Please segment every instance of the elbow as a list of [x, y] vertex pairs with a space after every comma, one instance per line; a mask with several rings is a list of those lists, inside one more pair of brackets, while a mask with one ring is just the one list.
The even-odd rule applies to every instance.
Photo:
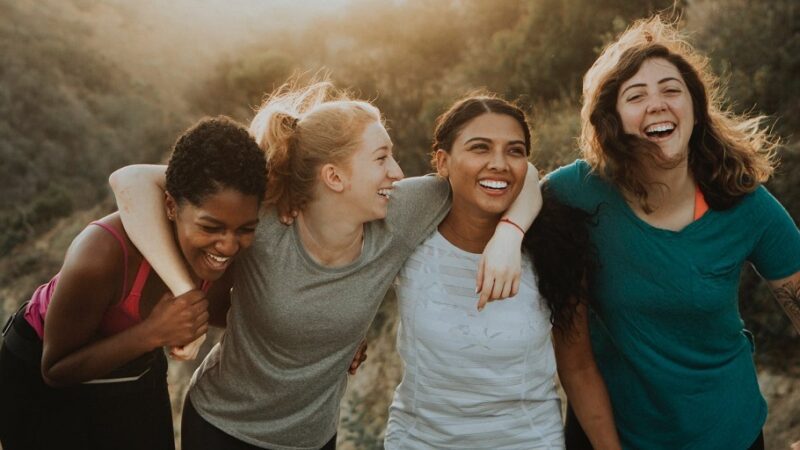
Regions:
[[41, 375], [43, 380], [46, 385], [52, 388], [59, 388], [64, 387], [72, 383], [68, 380], [51, 367], [42, 366]]
[[124, 183], [126, 176], [126, 167], [118, 169], [111, 173], [108, 179], [108, 182], [113, 192], [117, 192]]

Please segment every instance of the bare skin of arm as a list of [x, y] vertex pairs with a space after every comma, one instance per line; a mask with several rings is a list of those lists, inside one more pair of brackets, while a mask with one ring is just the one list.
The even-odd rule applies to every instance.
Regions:
[[518, 293], [521, 276], [521, 245], [525, 230], [529, 229], [542, 207], [542, 198], [539, 181], [538, 171], [534, 165], [529, 162], [525, 180], [521, 192], [503, 216], [514, 223], [499, 222], [492, 238], [487, 244], [480, 259], [476, 281], [476, 293], [480, 293], [477, 309], [482, 310], [488, 302], [513, 297]]
[[166, 184], [166, 165], [133, 165], [115, 171], [110, 177], [109, 181], [114, 192], [122, 221], [129, 238], [141, 253], [150, 261], [152, 266], [173, 294], [179, 295], [195, 288], [188, 270], [170, 232], [171, 228], [164, 205]]
[[[109, 181], [114, 192], [126, 231], [134, 245], [151, 261], [154, 269], [173, 293], [178, 294], [194, 289], [189, 273], [169, 232], [169, 225], [163, 205], [166, 167], [155, 165], [133, 165], [117, 170], [111, 175]], [[481, 293], [478, 305], [480, 310], [488, 301], [510, 297], [518, 292], [521, 269], [521, 245], [523, 233], [511, 224], [500, 222], [494, 236], [487, 245], [480, 263], [476, 291]], [[538, 180], [538, 171], [530, 162], [522, 191], [504, 216], [525, 230], [529, 228], [541, 208], [542, 200]]]
[[613, 417], [611, 405], [604, 381], [596, 365], [589, 338], [587, 311], [584, 305], [580, 304], [575, 316], [573, 327], [565, 333], [558, 330], [553, 331], [555, 353], [559, 377], [570, 404], [594, 448], [600, 450], [621, 448]]
[[166, 345], [179, 345], [187, 343], [204, 333], [207, 327], [206, 302], [199, 291], [192, 291], [179, 298], [165, 296], [154, 307], [147, 319], [120, 333], [108, 337], [98, 338], [98, 330], [106, 309], [119, 299], [123, 275], [122, 252], [116, 240], [102, 229], [91, 227], [83, 231], [73, 242], [66, 256], [58, 283], [46, 315], [42, 367], [42, 374], [46, 383], [52, 386], [64, 386], [97, 378], [154, 349]]
[[800, 334], [800, 271], [794, 274], [785, 278], [768, 282], [774, 296], [792, 323], [797, 333]]

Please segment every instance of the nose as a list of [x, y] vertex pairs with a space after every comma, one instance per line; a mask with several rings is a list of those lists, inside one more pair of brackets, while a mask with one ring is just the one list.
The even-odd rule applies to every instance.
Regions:
[[229, 257], [230, 256], [234, 256], [238, 251], [240, 247], [240, 243], [238, 238], [235, 232], [226, 231], [223, 235], [222, 234], [215, 244], [215, 250], [223, 256]]
[[663, 99], [659, 98], [654, 98], [647, 104], [647, 113], [654, 113], [663, 111], [667, 109], [666, 103]]
[[391, 180], [396, 181], [403, 179], [404, 175], [402, 170], [397, 162], [391, 155], [388, 162], [387, 175]]
[[498, 171], [502, 171], [507, 169], [508, 165], [507, 156], [504, 150], [501, 148], [495, 150], [491, 152], [490, 158], [487, 164], [487, 168]]

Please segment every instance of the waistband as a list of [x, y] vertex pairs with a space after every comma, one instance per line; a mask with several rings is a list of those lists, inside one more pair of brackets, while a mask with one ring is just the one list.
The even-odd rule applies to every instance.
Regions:
[[[2, 330], [3, 344], [9, 351], [29, 365], [38, 369], [41, 365], [43, 344], [33, 328], [24, 318], [24, 311], [28, 302], [25, 302], [15, 313], [11, 315]], [[163, 350], [159, 348], [143, 355], [125, 364], [102, 377], [84, 382], [81, 384], [102, 384], [131, 382], [139, 380], [153, 368], [159, 352], [163, 355]]]

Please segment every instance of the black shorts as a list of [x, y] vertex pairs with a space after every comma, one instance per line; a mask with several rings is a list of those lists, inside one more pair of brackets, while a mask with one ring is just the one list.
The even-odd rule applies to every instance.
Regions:
[[[162, 349], [154, 350], [149, 371], [136, 381], [104, 384], [83, 384], [61, 388], [52, 388], [43, 382], [40, 365], [33, 365], [30, 358], [12, 351], [4, 342], [0, 351], [0, 441], [4, 450], [74, 449], [89, 450], [138, 450], [142, 449], [175, 450], [171, 409], [166, 378], [167, 362]], [[41, 342], [33, 329], [20, 313], [12, 325], [17, 335], [41, 346]]]

